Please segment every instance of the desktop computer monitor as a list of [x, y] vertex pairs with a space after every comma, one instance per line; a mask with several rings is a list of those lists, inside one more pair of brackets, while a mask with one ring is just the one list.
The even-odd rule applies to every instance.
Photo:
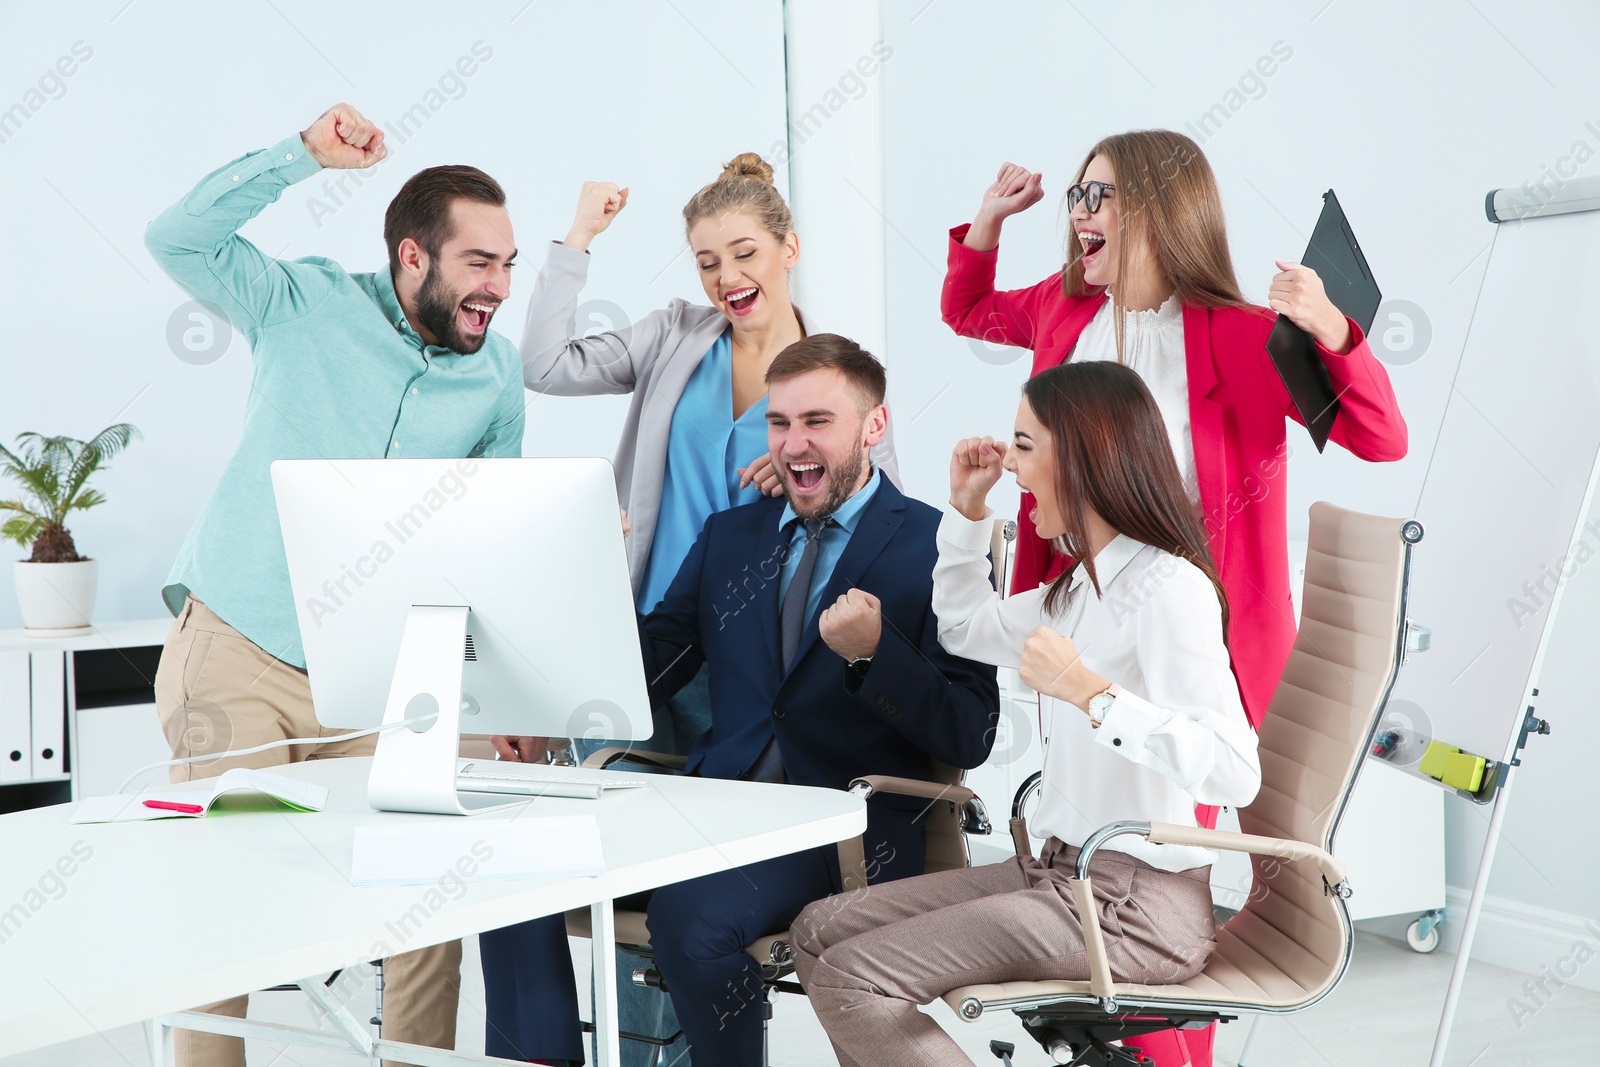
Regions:
[[487, 802], [457, 795], [456, 762], [459, 732], [646, 739], [652, 726], [612, 467], [603, 459], [276, 460], [271, 473], [315, 709], [324, 727], [361, 728], [410, 721], [380, 735], [368, 797], [377, 808], [463, 814]]

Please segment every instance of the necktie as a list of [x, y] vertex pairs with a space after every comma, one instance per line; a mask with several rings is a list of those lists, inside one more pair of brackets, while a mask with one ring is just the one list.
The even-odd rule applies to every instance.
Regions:
[[781, 642], [783, 671], [788, 674], [806, 622], [806, 611], [810, 588], [820, 550], [822, 532], [830, 519], [810, 519], [804, 521], [807, 536], [802, 555], [781, 608]]
[[[806, 622], [806, 607], [820, 549], [822, 532], [831, 520], [805, 519], [806, 541], [800, 560], [781, 607], [781, 642], [783, 669], [786, 676], [791, 666]], [[750, 780], [766, 782], [783, 782], [787, 780], [775, 732], [750, 770]]]

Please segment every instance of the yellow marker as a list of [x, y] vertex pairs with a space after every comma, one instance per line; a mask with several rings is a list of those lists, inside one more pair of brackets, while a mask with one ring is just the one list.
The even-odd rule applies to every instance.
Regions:
[[1448, 768], [1442, 779], [1444, 784], [1453, 788], [1475, 794], [1482, 784], [1486, 762], [1484, 758], [1462, 753], [1450, 757]]
[[1462, 753], [1455, 747], [1436, 741], [1430, 741], [1418, 768], [1421, 772], [1440, 781], [1446, 786], [1475, 794], [1481, 787], [1487, 762], [1484, 758]]
[[1442, 780], [1448, 768], [1449, 757], [1460, 754], [1458, 749], [1437, 741], [1429, 741], [1419, 767], [1421, 772], [1435, 779]]

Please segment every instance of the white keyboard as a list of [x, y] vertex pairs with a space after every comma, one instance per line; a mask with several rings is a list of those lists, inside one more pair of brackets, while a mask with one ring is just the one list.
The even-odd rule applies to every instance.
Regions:
[[457, 789], [464, 792], [513, 795], [518, 796], [544, 796], [579, 799], [598, 799], [604, 791], [644, 787], [648, 782], [619, 775], [589, 772], [543, 764], [526, 764], [504, 761], [461, 758], [458, 762]]

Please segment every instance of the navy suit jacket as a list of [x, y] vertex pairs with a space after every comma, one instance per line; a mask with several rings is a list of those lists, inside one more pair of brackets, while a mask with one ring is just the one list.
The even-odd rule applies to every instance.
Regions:
[[[661, 603], [639, 622], [644, 664], [653, 704], [659, 706], [708, 664], [713, 725], [688, 754], [688, 773], [724, 779], [745, 779], [775, 733], [790, 783], [844, 789], [856, 777], [873, 774], [931, 780], [934, 759], [969, 770], [988, 758], [999, 714], [995, 668], [952, 655], [940, 647], [931, 600], [939, 512], [882, 481], [863, 511], [823, 593], [819, 613], [854, 586], [880, 599], [884, 623], [880, 645], [864, 680], [856, 681], [842, 658], [819, 638], [817, 618], [809, 618], [789, 673], [782, 672], [779, 584], [789, 538], [778, 526], [786, 501], [768, 498], [711, 515]], [[925, 852], [921, 815], [931, 806], [925, 800], [879, 794], [870, 801], [865, 855], [876, 881], [922, 873]]]

